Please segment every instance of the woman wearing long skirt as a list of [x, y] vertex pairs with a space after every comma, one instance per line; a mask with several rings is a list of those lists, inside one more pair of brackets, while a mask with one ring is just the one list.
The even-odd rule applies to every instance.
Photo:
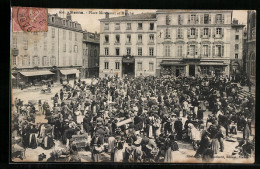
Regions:
[[115, 150], [114, 157], [114, 162], [123, 162], [124, 157], [123, 144], [124, 143], [120, 142], [119, 141], [118, 146]]
[[167, 150], [166, 149], [165, 159], [164, 157], [164, 162], [172, 163], [176, 161], [180, 154], [179, 150], [178, 145], [174, 140], [172, 143], [171, 142]]

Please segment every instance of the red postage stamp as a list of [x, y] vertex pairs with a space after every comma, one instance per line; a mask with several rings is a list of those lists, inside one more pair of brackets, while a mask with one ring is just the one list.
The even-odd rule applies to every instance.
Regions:
[[47, 12], [47, 8], [43, 8], [27, 7], [14, 7], [13, 6], [12, 11], [13, 30], [15, 32], [27, 31], [25, 32], [38, 32], [47, 31], [48, 29], [47, 22], [48, 24], [47, 16], [48, 16]]

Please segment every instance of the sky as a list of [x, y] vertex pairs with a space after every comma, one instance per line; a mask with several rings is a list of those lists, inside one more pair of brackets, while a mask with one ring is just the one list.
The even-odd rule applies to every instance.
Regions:
[[[99, 33], [100, 31], [100, 24], [99, 19], [101, 19], [105, 18], [105, 13], [108, 12], [110, 13], [109, 17], [123, 16], [124, 14], [125, 9], [55, 9], [49, 8], [48, 11], [51, 15], [56, 13], [61, 17], [66, 17], [66, 13], [70, 11], [72, 18], [73, 21], [76, 21], [81, 24], [83, 30], [86, 30], [90, 32], [95, 32]], [[247, 21], [247, 10], [233, 10], [233, 20], [234, 18], [238, 19], [239, 24], [243, 24], [246, 25]], [[151, 12], [156, 12], [156, 10], [151, 10], [141, 9], [143, 10], [137, 9], [128, 9], [129, 14], [135, 14]]]

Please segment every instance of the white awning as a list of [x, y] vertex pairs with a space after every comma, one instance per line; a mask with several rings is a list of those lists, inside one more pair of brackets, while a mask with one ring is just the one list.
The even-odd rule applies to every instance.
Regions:
[[206, 62], [204, 63], [202, 62], [198, 65], [211, 65], [215, 66], [213, 65], [220, 66], [227, 66], [227, 64], [222, 63], [218, 63], [214, 62], [216, 63], [212, 62]]
[[75, 69], [67, 69], [65, 70], [60, 70], [60, 71], [63, 75], [74, 74], [78, 74], [79, 72], [79, 70]]
[[30, 72], [20, 72], [22, 75], [27, 76], [39, 76], [46, 75], [50, 75], [55, 74], [49, 71], [32, 71]]

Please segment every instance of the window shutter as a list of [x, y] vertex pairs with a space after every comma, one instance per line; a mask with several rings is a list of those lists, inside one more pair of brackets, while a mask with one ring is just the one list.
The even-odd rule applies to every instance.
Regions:
[[198, 45], [195, 45], [195, 55], [198, 55]]
[[214, 58], [215, 54], [215, 46], [213, 44], [212, 51], [212, 55]]
[[200, 24], [201, 24], [205, 23], [203, 21], [204, 18], [202, 14], [200, 17]]
[[187, 31], [187, 37], [190, 37], [190, 28], [188, 28]]
[[201, 39], [203, 36], [203, 32], [204, 28], [201, 28], [200, 35]]
[[181, 19], [181, 24], [183, 24], [183, 17], [184, 16], [180, 15]]
[[222, 24], [226, 23], [224, 21], [224, 14], [222, 14]]
[[212, 28], [213, 33], [212, 37], [213, 36], [214, 39], [215, 37], [216, 29], [214, 28]]
[[217, 22], [217, 13], [215, 16], [215, 25]]
[[211, 30], [212, 29], [208, 28], [208, 35], [210, 38], [211, 34]]
[[200, 54], [202, 57], [203, 53], [203, 45], [201, 43], [200, 48]]
[[198, 28], [195, 28], [195, 34], [197, 38], [198, 36]]
[[211, 15], [209, 13], [209, 24], [211, 24]]
[[183, 37], [183, 31], [180, 27], [180, 35], [182, 39]]
[[42, 57], [42, 65], [44, 65], [44, 57]]
[[190, 24], [190, 15], [188, 15], [188, 24]]
[[189, 45], [187, 45], [187, 55], [189, 55]]
[[221, 34], [222, 32], [222, 37], [224, 37], [224, 29], [222, 28]]
[[222, 47], [222, 55], [221, 55], [223, 58], [224, 54], [224, 44]]
[[196, 24], [200, 23], [199, 22], [199, 15], [196, 15]]
[[211, 46], [209, 44], [208, 49], [208, 56], [210, 56], [210, 52]]

